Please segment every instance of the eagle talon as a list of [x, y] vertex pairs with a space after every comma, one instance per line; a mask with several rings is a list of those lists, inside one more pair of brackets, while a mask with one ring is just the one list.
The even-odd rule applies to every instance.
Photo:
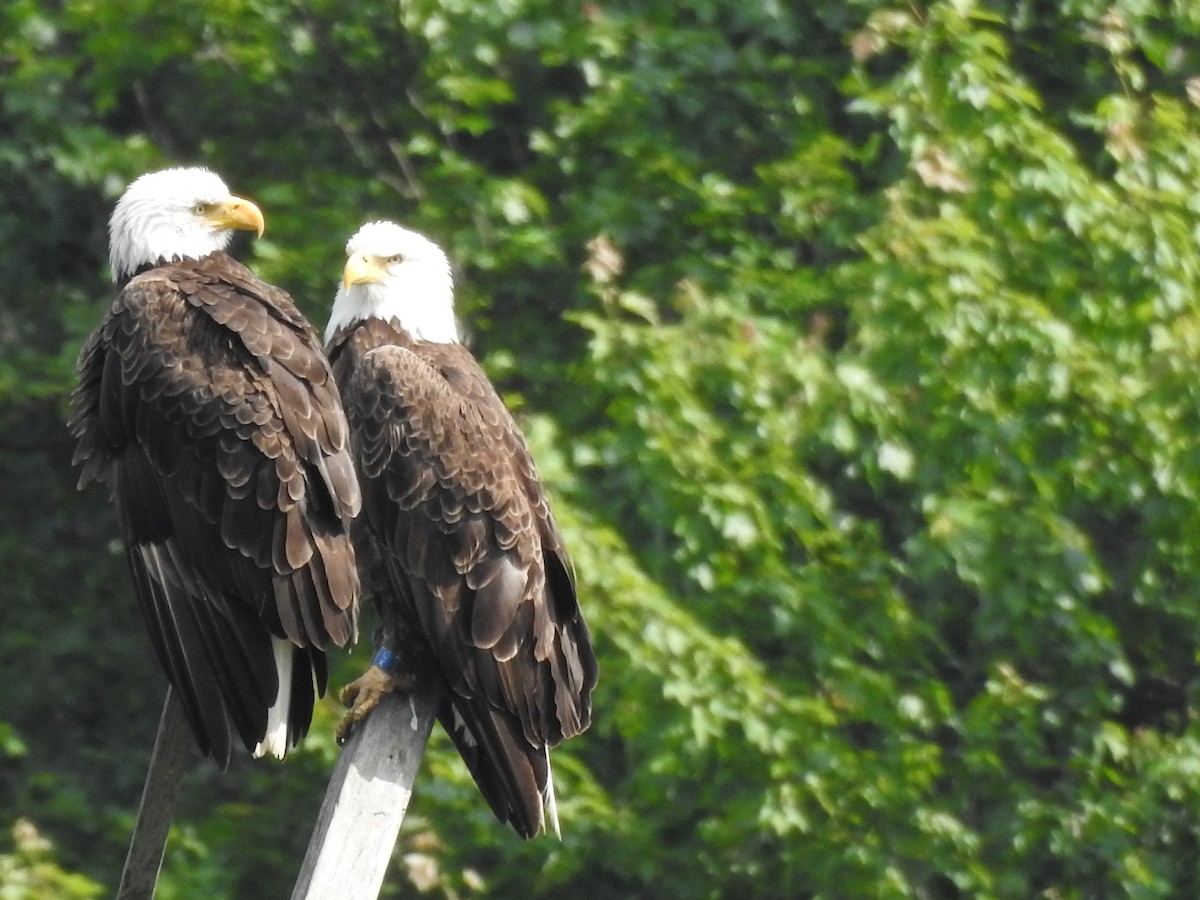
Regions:
[[355, 725], [366, 717], [376, 707], [386, 694], [394, 691], [408, 689], [413, 686], [414, 679], [408, 673], [390, 674], [373, 664], [364, 674], [344, 687], [339, 694], [339, 701], [349, 710], [335, 728], [335, 737], [339, 745], [343, 745], [348, 739]]

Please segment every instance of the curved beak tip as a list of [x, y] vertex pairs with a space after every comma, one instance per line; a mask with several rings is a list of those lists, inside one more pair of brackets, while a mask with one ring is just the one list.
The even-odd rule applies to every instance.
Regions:
[[241, 230], [255, 231], [260, 238], [265, 230], [265, 219], [259, 207], [249, 200], [239, 197], [231, 197], [222, 204], [219, 211], [217, 221], [224, 226]]

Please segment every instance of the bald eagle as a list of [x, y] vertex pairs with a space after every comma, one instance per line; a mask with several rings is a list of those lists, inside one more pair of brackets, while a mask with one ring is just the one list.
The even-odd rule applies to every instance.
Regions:
[[144, 175], [127, 186], [110, 219], [110, 263], [119, 292], [79, 354], [71, 420], [81, 487], [94, 480], [109, 484], [115, 501], [135, 590], [159, 660], [176, 691], [201, 751], [227, 768], [235, 738], [256, 755], [282, 755], [307, 732], [315, 693], [323, 694], [328, 678], [323, 649], [355, 639], [359, 581], [349, 529], [362, 503], [349, 450], [348, 430], [327, 360], [315, 332], [285, 292], [264, 282], [223, 252], [235, 228], [263, 233], [263, 216], [255, 205], [232, 194], [216, 174], [201, 168], [174, 168]]
[[348, 258], [325, 338], [349, 422], [364, 501], [357, 544], [367, 585], [381, 609], [380, 646], [371, 669], [343, 691], [343, 702], [352, 709], [338, 729], [342, 737], [384, 694], [423, 674], [439, 681], [442, 691], [438, 716], [498, 819], [528, 839], [548, 827], [559, 831], [548, 748], [588, 728], [597, 666], [577, 599], [573, 569], [531, 457], [516, 423], [475, 359], [459, 341], [454, 314], [451, 270], [446, 255], [427, 238], [389, 222], [365, 224], [347, 243]]

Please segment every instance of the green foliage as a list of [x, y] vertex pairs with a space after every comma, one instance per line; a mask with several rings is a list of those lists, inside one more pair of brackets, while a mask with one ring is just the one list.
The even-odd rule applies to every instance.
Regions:
[[[268, 234], [239, 251], [321, 322], [332, 298], [345, 237], [368, 218], [400, 218], [440, 240], [458, 263], [459, 305], [477, 350], [523, 421], [571, 545], [602, 666], [594, 729], [555, 752], [565, 841], [521, 844], [492, 821], [448, 741], [435, 735], [383, 895], [657, 897], [1166, 897], [1194, 895], [1200, 749], [1194, 717], [1200, 614], [1199, 318], [1200, 14], [1188, 4], [994, 2], [753, 4], [415, 0], [398, 5], [232, 0], [190, 8], [96, 0], [50, 6], [17, 0], [0, 11], [0, 282], [9, 286], [0, 313], [0, 556], [8, 615], [0, 649], [11, 673], [0, 724], [3, 897], [93, 896], [116, 882], [164, 684], [142, 635], [103, 496], [75, 493], [62, 417], [75, 351], [107, 300], [104, 219], [123, 183], [166, 162], [205, 161], [266, 210]], [[332, 760], [333, 701], [324, 701], [305, 747], [283, 766], [238, 762], [226, 776], [200, 766], [186, 790], [161, 882], [162, 897], [286, 895]], [[334, 662], [339, 686], [365, 662], [364, 647]]]
[[101, 886], [85, 876], [64, 871], [52, 859], [53, 844], [40, 834], [33, 822], [19, 817], [12, 825], [8, 838], [0, 847], [0, 897], [4, 900], [86, 900], [103, 896], [104, 892]]

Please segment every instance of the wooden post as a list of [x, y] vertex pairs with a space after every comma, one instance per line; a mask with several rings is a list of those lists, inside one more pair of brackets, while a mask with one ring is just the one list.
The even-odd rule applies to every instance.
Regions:
[[436, 713], [437, 691], [417, 689], [410, 693], [387, 695], [350, 737], [334, 768], [291, 900], [374, 900], [378, 897]]
[[117, 893], [118, 900], [150, 900], [154, 895], [163, 858], [165, 845], [184, 774], [189, 763], [192, 737], [182, 706], [172, 689], [168, 687], [134, 829]]

